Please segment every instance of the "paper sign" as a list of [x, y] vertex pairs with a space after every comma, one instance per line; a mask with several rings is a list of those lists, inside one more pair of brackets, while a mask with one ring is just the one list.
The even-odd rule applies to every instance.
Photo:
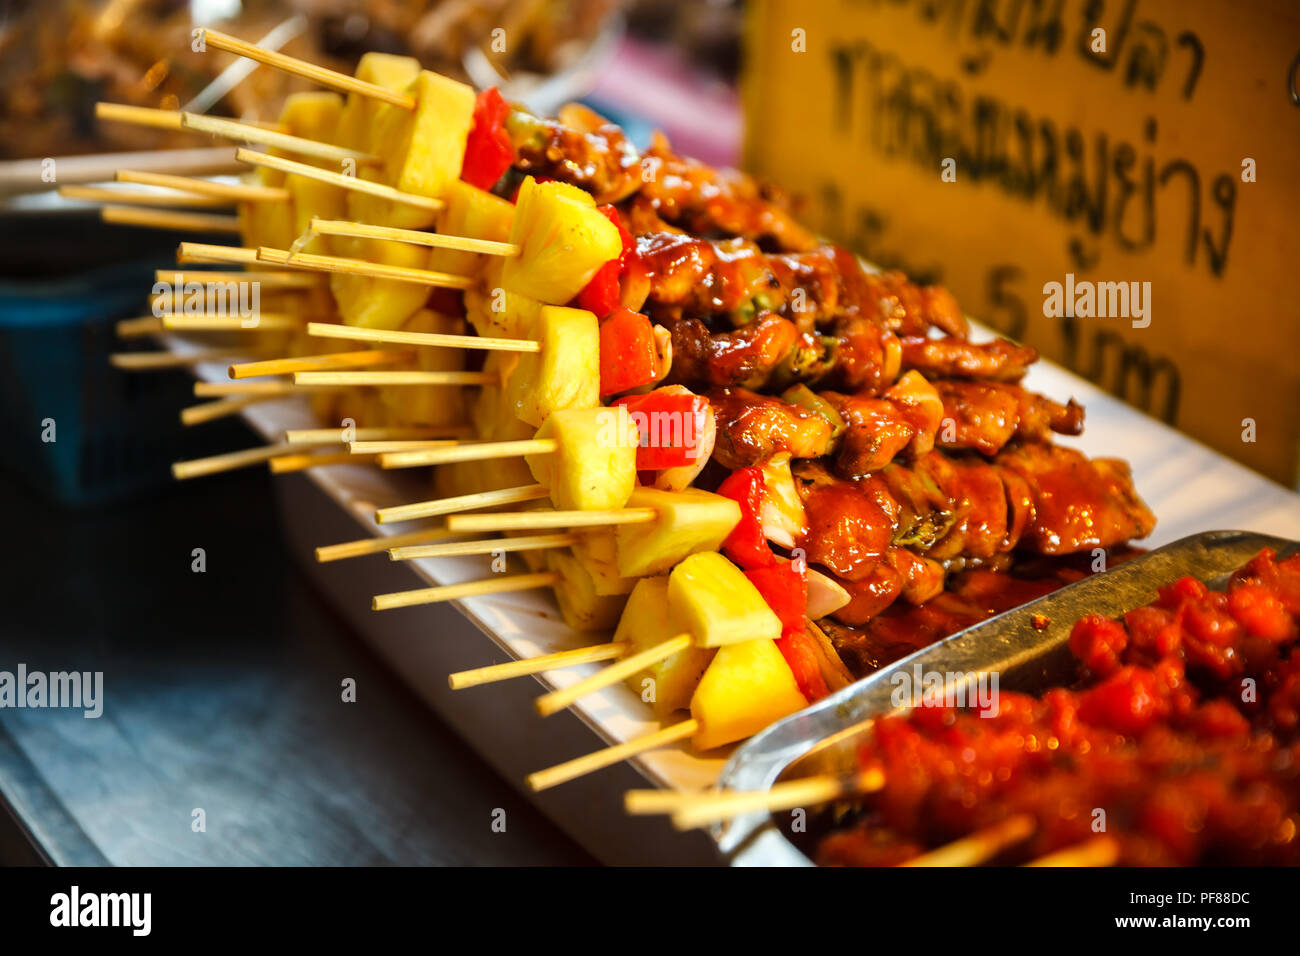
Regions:
[[757, 0], [747, 27], [746, 167], [806, 198], [805, 220], [875, 262], [951, 288], [968, 313], [1179, 428], [1280, 481], [1294, 483], [1300, 458], [1300, 246], [1296, 231], [1300, 194], [1300, 4], [1286, 2], [1216, 3], [1187, 0]]

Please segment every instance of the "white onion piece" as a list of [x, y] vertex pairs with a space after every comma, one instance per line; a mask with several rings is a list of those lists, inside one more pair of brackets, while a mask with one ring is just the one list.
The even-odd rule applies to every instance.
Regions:
[[813, 620], [822, 618], [847, 605], [851, 599], [849, 593], [838, 583], [831, 578], [809, 567], [807, 573], [808, 596], [807, 605], [807, 617]]
[[774, 458], [760, 466], [763, 475], [765, 492], [759, 517], [764, 536], [778, 546], [787, 549], [795, 548], [797, 540], [806, 533], [806, 515], [791, 474], [788, 456], [782, 455]]

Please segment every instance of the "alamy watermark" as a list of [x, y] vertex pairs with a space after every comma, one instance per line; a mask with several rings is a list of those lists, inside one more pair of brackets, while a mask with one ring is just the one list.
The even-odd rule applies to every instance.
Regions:
[[157, 280], [152, 287], [152, 311], [155, 317], [161, 318], [166, 315], [239, 317], [243, 328], [256, 328], [259, 322], [260, 308], [260, 281], [252, 280], [209, 281], [186, 281], [177, 273], [173, 281]]
[[999, 676], [997, 672], [941, 672], [924, 670], [919, 662], [910, 670], [900, 669], [891, 676], [890, 681], [894, 688], [891, 694], [891, 704], [896, 708], [931, 706], [941, 706], [976, 709], [983, 718], [997, 717], [998, 712]]
[[1147, 328], [1151, 322], [1151, 281], [1094, 282], [1089, 280], [1076, 280], [1073, 273], [1066, 273], [1064, 282], [1050, 281], [1043, 285], [1044, 302], [1043, 313], [1046, 318], [1076, 317], [1085, 318], [1129, 318], [1133, 328]]
[[597, 444], [601, 447], [622, 447], [681, 448], [686, 459], [693, 460], [699, 456], [701, 447], [700, 420], [703, 416], [694, 411], [686, 412], [671, 410], [634, 410], [623, 416], [608, 408], [598, 416]]
[[85, 718], [98, 719], [103, 713], [103, 672], [58, 671], [54, 672], [29, 671], [25, 663], [19, 663], [14, 671], [0, 670], [0, 708], [56, 708], [81, 709]]
[[97, 927], [129, 928], [134, 936], [148, 936], [151, 931], [152, 894], [148, 892], [96, 893], [83, 891], [74, 883], [66, 893], [56, 893], [51, 896], [50, 926], [58, 928]]

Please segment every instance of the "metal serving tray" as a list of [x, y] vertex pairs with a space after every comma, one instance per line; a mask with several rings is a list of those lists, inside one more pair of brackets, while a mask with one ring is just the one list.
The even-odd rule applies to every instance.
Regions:
[[[1212, 531], [1189, 536], [985, 621], [898, 661], [765, 730], [738, 749], [724, 766], [718, 787], [743, 791], [765, 790], [778, 781], [822, 774], [845, 774], [856, 768], [856, 752], [877, 718], [907, 709], [895, 705], [896, 673], [998, 674], [998, 689], [1032, 692], [1073, 682], [1079, 674], [1067, 644], [1074, 623], [1089, 612], [1115, 617], [1155, 599], [1157, 589], [1187, 574], [1216, 587], [1263, 548], [1273, 548], [1283, 557], [1300, 550], [1300, 542], [1246, 531]], [[735, 866], [810, 866], [814, 864], [767, 812], [740, 816], [714, 831], [721, 854]]]

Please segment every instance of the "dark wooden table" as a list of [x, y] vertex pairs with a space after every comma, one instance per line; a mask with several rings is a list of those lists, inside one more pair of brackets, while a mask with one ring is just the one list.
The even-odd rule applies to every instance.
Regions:
[[[255, 469], [176, 485], [144, 500], [83, 513], [54, 509], [0, 471], [0, 491], [7, 505], [6, 555], [0, 579], [0, 670], [103, 671], [104, 710], [97, 720], [64, 709], [0, 709], [0, 790], [10, 819], [0, 812], [0, 861], [128, 865], [589, 864], [594, 861], [497, 775], [413, 696], [334, 615], [281, 547], [266, 471]], [[229, 424], [232, 448], [255, 444], [239, 425]], [[343, 679], [356, 680], [357, 702], [341, 701]], [[205, 550], [206, 572], [191, 571], [194, 548]], [[193, 832], [194, 810], [204, 810], [206, 832]], [[493, 829], [503, 809], [505, 832]]]

